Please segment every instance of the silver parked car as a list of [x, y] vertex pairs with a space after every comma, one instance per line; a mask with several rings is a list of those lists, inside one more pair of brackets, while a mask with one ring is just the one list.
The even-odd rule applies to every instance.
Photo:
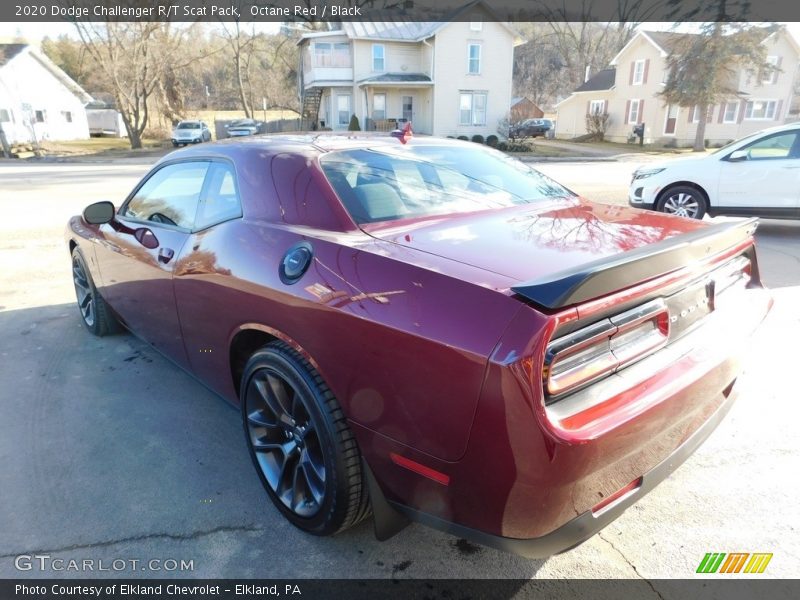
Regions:
[[229, 137], [237, 137], [255, 135], [259, 133], [263, 133], [263, 123], [250, 119], [241, 119], [232, 123], [227, 126], [227, 132]]
[[172, 142], [173, 146], [179, 146], [191, 143], [198, 143], [211, 141], [211, 133], [207, 125], [201, 121], [188, 120], [179, 122], [172, 133]]

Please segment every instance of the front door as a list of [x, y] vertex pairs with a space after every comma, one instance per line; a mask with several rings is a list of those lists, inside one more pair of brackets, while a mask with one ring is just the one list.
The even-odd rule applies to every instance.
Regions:
[[673, 135], [675, 134], [678, 112], [678, 105], [670, 105], [667, 107], [666, 122], [665, 120], [664, 135]]
[[351, 94], [340, 94], [342, 93], [336, 95], [336, 108], [337, 126], [341, 129], [347, 129], [349, 125], [352, 113], [351, 106]]
[[131, 330], [184, 367], [188, 365], [181, 334], [173, 285], [173, 269], [194, 225], [198, 205], [209, 162], [204, 160], [168, 164], [152, 173], [123, 205], [114, 221], [100, 227], [102, 237], [96, 251], [103, 286], [102, 294]]
[[402, 98], [402, 118], [404, 122], [413, 122], [414, 114], [414, 97], [410, 95], [403, 95]]
[[800, 130], [794, 130], [774, 133], [758, 139], [737, 151], [745, 153], [742, 160], [722, 160], [718, 188], [719, 205], [744, 213], [765, 216], [796, 216], [800, 208]]

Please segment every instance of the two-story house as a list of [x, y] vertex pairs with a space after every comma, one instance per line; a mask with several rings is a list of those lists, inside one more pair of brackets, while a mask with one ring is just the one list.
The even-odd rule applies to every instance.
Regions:
[[[565, 139], [587, 134], [586, 115], [593, 113], [607, 113], [609, 117], [605, 140], [623, 143], [629, 139], [634, 125], [645, 124], [644, 142], [685, 146], [693, 144], [700, 115], [700, 108], [669, 105], [657, 94], [662, 90], [668, 74], [666, 59], [682, 37], [694, 35], [668, 32], [639, 31], [612, 60], [609, 68], [598, 72], [557, 105], [557, 136]], [[794, 94], [794, 85], [800, 63], [800, 47], [792, 35], [783, 29], [773, 32], [765, 29], [763, 44], [767, 47], [767, 60], [779, 69], [761, 77], [743, 68], [738, 70], [731, 87], [739, 92], [717, 105], [709, 107], [705, 137], [711, 145], [718, 145], [786, 121]]]
[[435, 135], [467, 136], [496, 134], [499, 121], [508, 117], [511, 101], [513, 57], [514, 47], [522, 41], [510, 25], [497, 21], [483, 1], [477, 0], [458, 10], [450, 20], [439, 22], [343, 22], [331, 30], [304, 34], [299, 43], [301, 48], [300, 89], [305, 127], [346, 130], [353, 114], [358, 118], [362, 130], [390, 130], [411, 121], [414, 132]]

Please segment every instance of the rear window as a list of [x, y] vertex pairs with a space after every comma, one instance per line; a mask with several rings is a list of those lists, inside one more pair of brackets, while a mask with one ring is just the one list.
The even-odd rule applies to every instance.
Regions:
[[374, 148], [331, 152], [320, 159], [323, 171], [347, 210], [357, 223], [369, 223], [424, 216], [454, 214], [536, 202], [551, 198], [573, 196], [572, 192], [524, 164], [497, 151], [482, 148], [476, 147], [421, 146], [397, 148]]

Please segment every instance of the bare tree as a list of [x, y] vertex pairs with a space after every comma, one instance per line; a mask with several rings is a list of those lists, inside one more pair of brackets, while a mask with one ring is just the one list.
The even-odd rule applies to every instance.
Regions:
[[168, 23], [138, 21], [132, 22], [97, 22], [75, 21], [74, 23], [84, 48], [93, 59], [95, 68], [100, 70], [113, 96], [126, 128], [132, 149], [142, 148], [142, 136], [150, 119], [149, 102], [165, 79], [165, 75], [171, 70], [180, 70], [188, 59], [179, 59], [186, 54], [178, 52], [192, 27], [176, 29]]
[[229, 23], [222, 22], [223, 36], [227, 43], [234, 62], [234, 77], [241, 107], [247, 118], [252, 118], [253, 114], [251, 95], [250, 67], [255, 47], [255, 41], [256, 37], [251, 24], [251, 32], [243, 31], [242, 25], [239, 20]]

